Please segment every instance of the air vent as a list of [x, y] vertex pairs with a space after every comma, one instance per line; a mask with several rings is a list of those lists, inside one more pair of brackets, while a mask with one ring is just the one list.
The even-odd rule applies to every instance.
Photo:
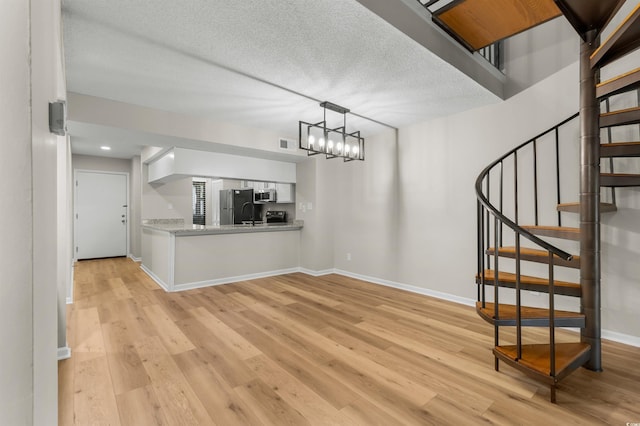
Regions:
[[295, 140], [287, 139], [283, 138], [279, 138], [279, 148], [285, 150], [294, 151], [297, 149], [296, 142]]

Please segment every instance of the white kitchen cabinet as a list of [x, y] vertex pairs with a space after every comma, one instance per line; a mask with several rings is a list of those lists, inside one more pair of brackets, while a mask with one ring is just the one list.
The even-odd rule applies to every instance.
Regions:
[[272, 189], [276, 190], [277, 195], [276, 200], [277, 203], [295, 203], [295, 197], [294, 184], [280, 183], [269, 182], [249, 181], [242, 181], [241, 186], [243, 188], [250, 188], [255, 190], [259, 190]]
[[256, 190], [271, 189], [277, 189], [276, 187], [276, 183], [272, 182], [250, 181], [242, 181], [242, 187], [245, 188], [251, 188]]
[[295, 198], [294, 189], [294, 184], [288, 184], [276, 183], [275, 186], [277, 196], [276, 197], [276, 203], [295, 203], [294, 196]]
[[257, 190], [270, 189], [275, 189], [276, 184], [272, 182], [252, 181], [242, 181], [242, 187], [245, 188], [249, 188]]

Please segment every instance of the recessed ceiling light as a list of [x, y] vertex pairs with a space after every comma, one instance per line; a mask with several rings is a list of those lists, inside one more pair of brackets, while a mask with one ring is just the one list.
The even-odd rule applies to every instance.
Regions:
[[101, 146], [100, 148], [101, 150], [105, 150], [106, 151], [111, 150], [111, 147], [109, 146]]

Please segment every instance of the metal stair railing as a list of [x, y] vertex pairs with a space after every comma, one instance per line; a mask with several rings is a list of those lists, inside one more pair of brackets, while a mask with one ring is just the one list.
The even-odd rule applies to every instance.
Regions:
[[[504, 226], [513, 231], [515, 242], [515, 277], [517, 359], [522, 358], [521, 301], [521, 238], [523, 237], [542, 249], [546, 250], [549, 258], [548, 286], [549, 296], [549, 324], [550, 368], [551, 376], [555, 376], [555, 332], [554, 303], [555, 290], [554, 285], [554, 256], [571, 261], [572, 255], [540, 238], [519, 225], [518, 168], [518, 153], [531, 145], [533, 153], [533, 213], [535, 225], [539, 225], [538, 147], [538, 140], [550, 134], [554, 134], [554, 142], [556, 182], [556, 199], [559, 205], [561, 200], [560, 191], [559, 129], [578, 117], [578, 112], [551, 128], [528, 140], [505, 154], [490, 164], [481, 172], [476, 181], [475, 186], [477, 201], [477, 263], [479, 282], [476, 299], [481, 303], [482, 309], [486, 308], [486, 284], [485, 265], [492, 265], [488, 251], [492, 243], [492, 233], [494, 250], [493, 255], [494, 285], [494, 331], [495, 347], [500, 345], [498, 320], [499, 316], [499, 248], [503, 246], [503, 236]], [[509, 218], [504, 213], [504, 166], [511, 158], [513, 162], [513, 217]], [[499, 173], [498, 199], [497, 206], [491, 203], [491, 175], [494, 170]], [[561, 218], [558, 212], [557, 223], [561, 227]], [[496, 357], [496, 371], [498, 368], [498, 358]], [[493, 231], [491, 224], [493, 220]]]

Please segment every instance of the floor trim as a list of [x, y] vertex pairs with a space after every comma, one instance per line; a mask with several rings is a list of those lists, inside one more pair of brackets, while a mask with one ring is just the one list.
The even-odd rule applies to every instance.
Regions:
[[298, 272], [302, 273], [316, 277], [336, 273], [336, 269], [328, 269], [317, 271], [305, 268], [299, 267], [296, 272]]
[[144, 272], [154, 281], [163, 289], [168, 292], [170, 291], [166, 283], [163, 281], [149, 269], [144, 265], [142, 264], [141, 263], [140, 267], [143, 271]]
[[640, 337], [634, 336], [612, 331], [602, 329], [601, 336], [604, 340], [605, 339], [628, 345], [636, 347], [640, 347]]
[[249, 274], [238, 276], [195, 282], [180, 284], [175, 284], [173, 291], [181, 291], [212, 286], [234, 283], [235, 282], [251, 280], [299, 272], [300, 272], [300, 268], [294, 267], [296, 268], [291, 268], [258, 273]]
[[348, 277], [358, 279], [376, 284], [399, 289], [419, 294], [468, 306], [475, 306], [475, 299], [471, 299], [433, 290], [411, 285], [378, 278], [336, 269], [334, 273]]

